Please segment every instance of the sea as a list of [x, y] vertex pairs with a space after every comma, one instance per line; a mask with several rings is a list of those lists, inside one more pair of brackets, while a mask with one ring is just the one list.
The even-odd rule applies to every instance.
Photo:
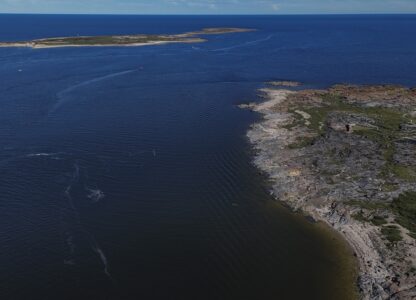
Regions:
[[162, 299], [166, 300], [299, 299], [333, 300], [355, 299], [356, 269], [353, 252], [335, 233], [284, 206], [269, 193], [269, 181], [252, 163], [255, 153], [245, 135], [251, 124], [260, 120], [260, 115], [236, 107], [242, 103], [261, 101], [258, 90], [272, 80], [291, 80], [303, 82], [305, 88], [324, 88], [336, 83], [416, 85], [416, 15], [205, 16], [27, 15], [0, 14], [0, 41], [19, 41], [39, 38], [90, 35], [183, 33], [209, 27], [237, 27], [257, 29], [252, 32], [207, 36], [207, 42], [138, 47], [88, 47], [41, 49], [17, 48], [0, 48], [0, 299]]

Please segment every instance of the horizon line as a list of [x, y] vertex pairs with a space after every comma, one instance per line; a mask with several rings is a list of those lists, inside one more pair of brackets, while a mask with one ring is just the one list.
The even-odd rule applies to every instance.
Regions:
[[0, 12], [0, 15], [81, 15], [116, 16], [315, 16], [348, 15], [416, 15], [416, 12], [394, 12], [390, 13], [380, 12], [363, 12], [345, 13], [341, 12], [323, 13], [281, 13], [259, 14], [197, 14], [187, 13], [180, 14], [160, 13], [162, 14], [144, 13], [146, 14], [132, 13], [57, 13], [42, 13], [38, 12], [34, 13], [28, 12]]

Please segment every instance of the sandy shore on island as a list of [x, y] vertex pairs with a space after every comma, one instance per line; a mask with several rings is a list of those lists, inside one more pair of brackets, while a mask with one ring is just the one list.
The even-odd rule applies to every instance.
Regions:
[[206, 42], [206, 39], [196, 38], [192, 38], [194, 39], [189, 39], [181, 41], [155, 41], [143, 43], [119, 44], [97, 44], [87, 45], [89, 44], [83, 45], [72, 44], [62, 45], [52, 45], [38, 44], [30, 42], [24, 43], [10, 43], [4, 44], [0, 43], [0, 48], [23, 48], [42, 49], [55, 48], [78, 47], [132, 47], [151, 46], [168, 44], [187, 43], [199, 43]]

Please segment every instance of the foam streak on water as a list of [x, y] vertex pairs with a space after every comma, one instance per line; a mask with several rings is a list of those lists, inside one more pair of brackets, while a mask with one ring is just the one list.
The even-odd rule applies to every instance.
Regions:
[[273, 37], [273, 33], [272, 35], [270, 35], [265, 38], [255, 40], [246, 42], [241, 44], [238, 44], [233, 46], [222, 48], [212, 50], [210, 50], [214, 52], [219, 51], [227, 51], [243, 47], [254, 46], [260, 43], [265, 42], [269, 40]]
[[71, 86], [57, 93], [56, 97], [57, 99], [56, 103], [51, 109], [49, 113], [53, 113], [69, 101], [71, 100], [68, 99], [75, 99], [70, 97], [70, 94], [77, 89], [86, 87], [86, 86], [108, 80], [116, 77], [125, 75], [133, 72], [138, 70], [128, 70], [126, 71], [116, 72], [84, 81], [80, 83]]
[[[101, 261], [103, 265], [104, 269], [103, 271], [108, 278], [112, 279], [111, 275], [109, 271], [109, 267], [107, 258], [104, 252], [98, 243], [96, 239], [85, 227], [82, 223], [79, 212], [74, 203], [73, 198], [71, 194], [72, 189], [75, 184], [79, 183], [80, 177], [80, 167], [78, 163], [74, 163], [74, 170], [69, 185], [66, 187], [64, 192], [67, 198], [72, 211], [76, 216], [75, 220], [76, 224], [72, 224], [78, 228], [78, 232], [81, 232], [89, 241], [92, 250], [96, 253], [98, 257]], [[69, 248], [71, 256], [75, 254], [75, 250], [77, 246], [74, 241], [74, 239], [70, 232], [66, 232], [67, 237], [66, 242]], [[96, 204], [105, 195], [99, 190], [86, 189], [91, 193], [87, 197], [93, 200]], [[64, 263], [71, 265], [75, 263], [75, 258], [67, 258]]]

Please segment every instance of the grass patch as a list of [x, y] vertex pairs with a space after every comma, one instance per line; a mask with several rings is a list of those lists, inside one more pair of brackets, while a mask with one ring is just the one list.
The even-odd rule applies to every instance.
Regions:
[[389, 241], [390, 245], [393, 245], [402, 240], [402, 235], [401, 237], [400, 231], [398, 227], [394, 225], [389, 225], [387, 226], [383, 226], [381, 230], [382, 233], [384, 238], [388, 241]]
[[[319, 107], [302, 107], [301, 109], [310, 115], [308, 128], [314, 131], [318, 136], [323, 134], [328, 128], [325, 126], [328, 115], [332, 112], [340, 112], [359, 115], [373, 119], [372, 127], [360, 126], [353, 127], [353, 133], [364, 137], [378, 144], [382, 153], [385, 163], [379, 174], [381, 178], [395, 177], [403, 180], [412, 182], [416, 181], [416, 170], [402, 165], [397, 165], [393, 158], [396, 151], [395, 142], [398, 138], [403, 137], [403, 133], [400, 128], [402, 124], [412, 124], [416, 123], [416, 119], [400, 111], [394, 109], [382, 107], [365, 107], [354, 104], [347, 103], [340, 95], [330, 93], [322, 96], [322, 105]], [[303, 138], [288, 146], [291, 150], [305, 147], [313, 144], [315, 138]], [[290, 111], [295, 116], [295, 120], [291, 124], [287, 124], [285, 128], [289, 129], [302, 124], [303, 120], [298, 114], [294, 113], [296, 109]]]
[[354, 200], [349, 200], [351, 201], [344, 202], [348, 205], [358, 207], [364, 209], [370, 210], [385, 209], [389, 208], [389, 204], [383, 203], [379, 203], [366, 201]]
[[386, 178], [390, 176], [394, 176], [405, 181], [416, 181], [416, 172], [410, 167], [399, 165], [394, 161], [395, 148], [394, 141], [403, 134], [400, 131], [400, 124], [411, 121], [401, 113], [390, 110], [378, 108], [379, 114], [373, 113], [371, 114], [374, 118], [377, 124], [378, 128], [362, 128], [354, 129], [354, 133], [369, 139], [378, 144], [383, 152], [383, 157], [385, 161], [385, 164], [380, 173], [381, 178]]
[[385, 183], [384, 185], [383, 183], [382, 190], [384, 192], [391, 192], [395, 191], [399, 188], [398, 185], [394, 184]]
[[339, 95], [333, 94], [327, 94], [322, 96], [323, 106], [310, 108], [303, 108], [304, 111], [311, 115], [310, 121], [311, 123], [310, 128], [319, 132], [322, 123], [324, 123], [329, 113], [335, 111], [339, 111], [349, 113], [360, 114], [374, 119], [376, 127], [378, 128], [378, 132], [372, 128], [360, 127], [357, 126], [357, 131], [362, 131], [369, 135], [369, 137], [377, 141], [384, 140], [390, 140], [390, 139], [386, 133], [392, 133], [392, 131], [400, 131], [400, 124], [414, 122], [415, 120], [399, 111], [388, 108], [380, 107], [363, 107], [345, 102]]
[[400, 125], [405, 122], [410, 122], [409, 118], [405, 116], [402, 112], [394, 110], [389, 108], [379, 107], [372, 107], [366, 108], [364, 110], [366, 114], [375, 119], [378, 127], [390, 131], [395, 131], [400, 130]]
[[294, 119], [292, 122], [286, 125], [282, 126], [282, 128], [284, 128], [288, 130], [290, 130], [299, 125], [305, 124], [304, 123], [303, 117], [296, 113], [295, 114], [295, 110], [289, 110], [289, 114], [290, 113], [293, 115]]
[[396, 222], [407, 229], [411, 232], [413, 237], [416, 236], [416, 192], [409, 191], [401, 194], [392, 202], [392, 208], [397, 217], [396, 218]]
[[352, 215], [352, 218], [358, 221], [363, 222], [370, 222], [374, 225], [377, 226], [381, 226], [387, 224], [387, 222], [385, 218], [377, 215], [373, 217], [368, 217], [364, 215], [362, 211], [361, 211]]
[[414, 170], [412, 168], [405, 166], [394, 164], [390, 166], [389, 167], [391, 172], [397, 177], [406, 181], [415, 181], [416, 179], [416, 174]]
[[359, 212], [352, 215], [353, 220], [354, 219], [361, 222], [369, 222], [369, 219], [368, 218], [364, 216], [362, 212]]
[[322, 107], [317, 107], [305, 109], [302, 109], [311, 116], [308, 120], [311, 123], [307, 126], [311, 129], [315, 131], [319, 134], [323, 133], [325, 130], [325, 126], [322, 126], [322, 124], [325, 124], [325, 121], [328, 115], [333, 109], [332, 107], [328, 106], [329, 107], [326, 106]]
[[[377, 203], [365, 201], [353, 200], [346, 202], [346, 204], [368, 210], [373, 211], [381, 209], [386, 209], [392, 211], [396, 217], [395, 220], [397, 223], [410, 231], [410, 236], [416, 239], [416, 192], [410, 191], [398, 195], [400, 196], [393, 200], [392, 204], [382, 203]], [[370, 219], [366, 217], [365, 218], [361, 212], [354, 215], [353, 214], [353, 218], [359, 221], [363, 221], [367, 222], [369, 221], [375, 225], [380, 226], [386, 224], [387, 222], [384, 217], [378, 216], [377, 215]], [[388, 232], [388, 226], [382, 228], [386, 231], [383, 235]], [[391, 228], [391, 234], [393, 231]]]
[[371, 219], [371, 223], [372, 223], [377, 226], [379, 226], [387, 224], [387, 222], [384, 217], [380, 216], [375, 216]]
[[296, 120], [294, 121], [293, 122], [283, 126], [281, 127], [284, 128], [288, 130], [290, 130], [298, 126], [299, 125], [303, 124], [302, 123]]

